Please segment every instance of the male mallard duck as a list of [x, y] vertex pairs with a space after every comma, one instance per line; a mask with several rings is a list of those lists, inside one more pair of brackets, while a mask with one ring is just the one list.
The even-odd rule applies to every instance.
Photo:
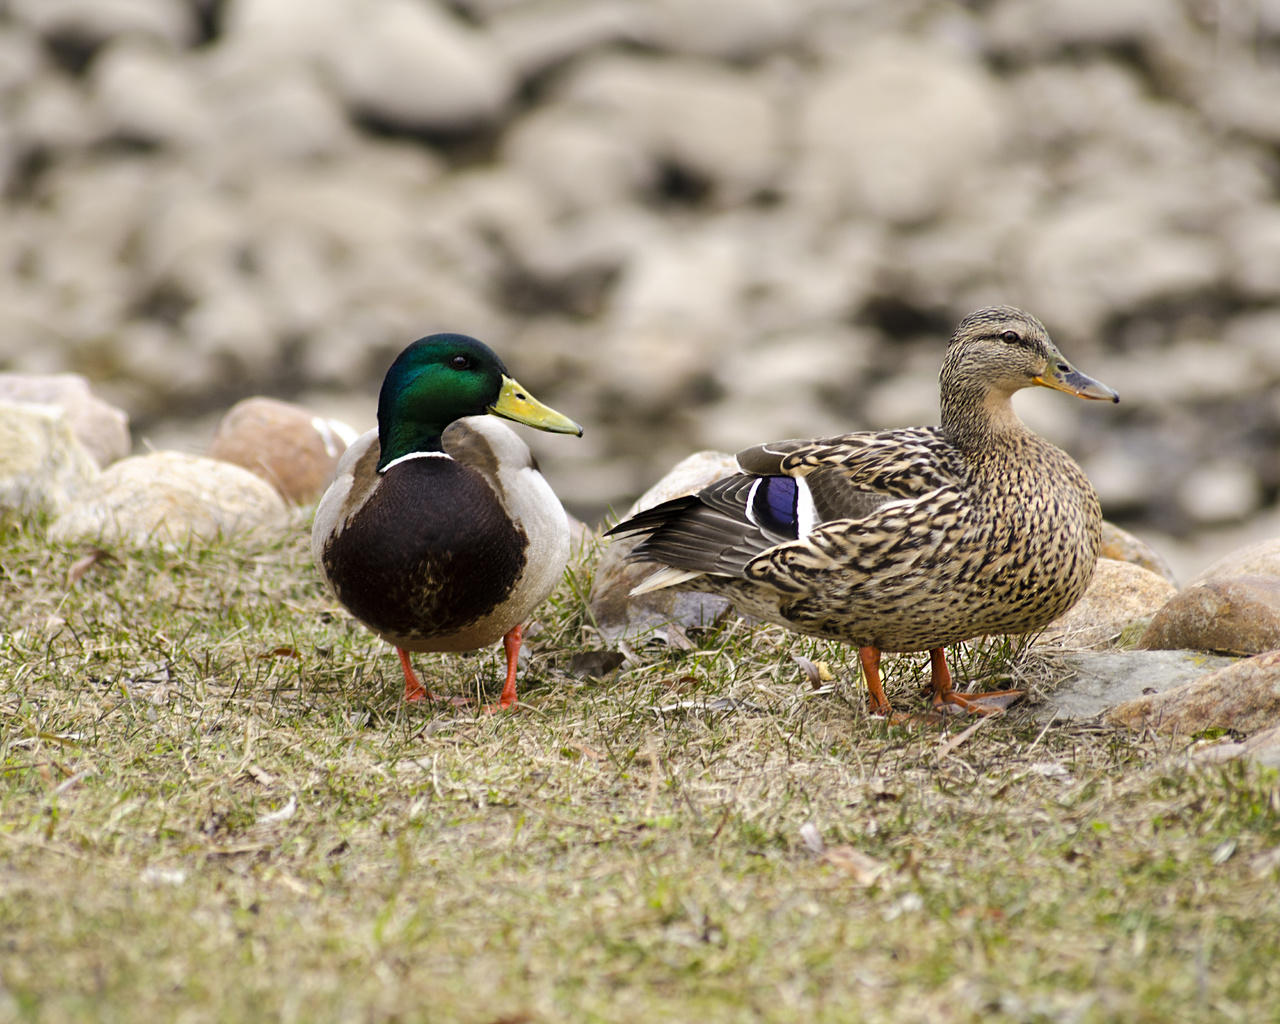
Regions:
[[981, 701], [954, 694], [943, 647], [982, 635], [1029, 632], [1041, 628], [1078, 601], [1091, 580], [1100, 544], [1101, 512], [1097, 496], [1079, 466], [1067, 454], [1028, 430], [1011, 407], [1012, 393], [1037, 384], [1089, 399], [1119, 401], [1115, 392], [1071, 367], [1036, 318], [1010, 306], [975, 311], [960, 322], [949, 344], [940, 376], [942, 425], [770, 443], [747, 449], [736, 457], [741, 470], [693, 495], [668, 501], [616, 526], [610, 533], [647, 535], [630, 557], [665, 565], [632, 593], [670, 586], [725, 595], [741, 612], [807, 634], [857, 644], [875, 714], [889, 713], [879, 674], [880, 652], [931, 651], [933, 702], [982, 711]]
[[397, 648], [405, 679], [405, 700], [431, 698], [413, 671], [408, 652], [468, 651], [504, 640], [508, 674], [498, 708], [516, 703], [516, 668], [525, 618], [546, 598], [563, 574], [571, 542], [566, 514], [522, 439], [494, 417], [502, 417], [552, 432], [582, 435], [579, 425], [533, 399], [509, 374], [496, 353], [475, 339], [457, 334], [435, 334], [412, 343], [392, 364], [381, 387], [376, 428], [356, 439], [338, 462], [335, 479], [318, 506], [312, 533], [312, 558], [340, 602], [362, 623]]

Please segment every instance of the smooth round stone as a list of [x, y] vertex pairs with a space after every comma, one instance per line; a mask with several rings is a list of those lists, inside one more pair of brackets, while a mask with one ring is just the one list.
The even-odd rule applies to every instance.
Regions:
[[1247, 573], [1212, 578], [1188, 585], [1157, 612], [1138, 642], [1138, 648], [1152, 650], [1174, 650], [1179, 649], [1213, 651], [1231, 654], [1254, 654], [1280, 648], [1280, 577]]
[[300, 406], [266, 397], [253, 397], [237, 403], [223, 418], [207, 451], [207, 456], [243, 467], [271, 484], [287, 501], [303, 505], [317, 500], [331, 481], [339, 458], [355, 435], [351, 428], [319, 416]]
[[283, 531], [290, 519], [285, 503], [273, 487], [247, 470], [221, 461], [168, 451], [127, 458], [111, 465], [87, 490], [54, 521], [49, 536], [58, 541], [90, 540], [104, 543], [143, 546], [155, 544], [184, 545], [193, 539], [212, 541], [238, 535], [257, 528]]
[[801, 152], [796, 197], [822, 219], [839, 213], [855, 213], [899, 224], [917, 223], [939, 214], [966, 183], [982, 173], [992, 152], [999, 149], [1007, 123], [1000, 87], [981, 65], [940, 47], [883, 36], [812, 82], [797, 121], [797, 135]]
[[446, 13], [442, 6], [405, 0], [381, 0], [365, 8], [342, 39], [329, 51], [338, 90], [353, 110], [407, 130], [457, 130], [492, 120], [501, 112], [516, 85], [511, 69], [487, 38]]

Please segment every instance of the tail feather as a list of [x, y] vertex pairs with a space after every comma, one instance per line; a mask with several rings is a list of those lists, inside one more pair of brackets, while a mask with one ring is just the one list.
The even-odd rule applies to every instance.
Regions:
[[667, 566], [660, 569], [649, 576], [630, 591], [630, 596], [637, 596], [654, 591], [678, 585], [703, 575], [703, 572], [683, 570], [676, 567]]

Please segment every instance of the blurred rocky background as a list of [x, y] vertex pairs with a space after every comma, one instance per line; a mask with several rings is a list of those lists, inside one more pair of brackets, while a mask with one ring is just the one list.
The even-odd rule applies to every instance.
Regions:
[[852, 429], [933, 422], [943, 341], [961, 314], [992, 301], [1019, 304], [1040, 316], [1078, 367], [1122, 392], [1118, 408], [1047, 393], [1019, 396], [1024, 418], [1083, 462], [1112, 519], [1155, 541], [1187, 576], [1215, 552], [1280, 527], [1280, 0], [452, 0], [0, 0], [0, 371], [80, 373], [132, 418], [134, 444], [204, 450], [223, 411], [250, 394], [286, 398], [367, 429], [383, 370], [409, 340], [442, 329], [487, 340], [530, 390], [588, 427], [584, 440], [530, 438], [568, 507], [589, 522], [629, 501], [689, 451]]

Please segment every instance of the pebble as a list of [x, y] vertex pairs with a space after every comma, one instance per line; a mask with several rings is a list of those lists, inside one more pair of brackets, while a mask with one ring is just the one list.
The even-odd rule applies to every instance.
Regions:
[[56, 517], [50, 528], [50, 538], [61, 542], [90, 541], [107, 544], [143, 547], [155, 544], [184, 546], [194, 540], [210, 542], [259, 529], [281, 532], [290, 522], [285, 504], [274, 488], [249, 471], [222, 461], [167, 451], [127, 458], [111, 465]]
[[240, 401], [229, 410], [220, 422], [206, 453], [207, 457], [234, 464], [249, 470], [273, 486], [285, 500], [296, 505], [308, 504], [319, 499], [332, 480], [339, 458], [356, 436], [354, 430], [339, 422], [323, 418], [300, 406], [265, 397], [254, 397]]

